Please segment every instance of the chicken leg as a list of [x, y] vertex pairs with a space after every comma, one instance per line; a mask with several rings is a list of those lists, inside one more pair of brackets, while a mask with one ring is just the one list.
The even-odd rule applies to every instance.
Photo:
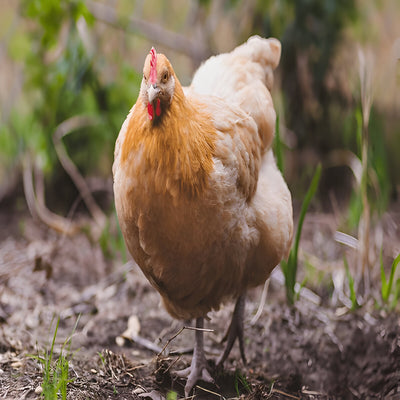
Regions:
[[226, 334], [223, 340], [227, 340], [227, 343], [224, 352], [219, 359], [216, 366], [221, 366], [230, 354], [232, 348], [236, 338], [238, 338], [240, 351], [242, 360], [245, 365], [246, 363], [245, 353], [244, 350], [243, 329], [243, 325], [245, 306], [245, 295], [243, 294], [238, 297], [233, 313], [230, 325]]
[[187, 381], [185, 387], [185, 397], [189, 397], [190, 392], [198, 380], [202, 380], [206, 382], [214, 382], [214, 380], [211, 376], [207, 368], [207, 361], [205, 357], [204, 351], [203, 330], [204, 323], [203, 318], [197, 318], [196, 321], [195, 342], [192, 359], [191, 366], [181, 371], [176, 372], [176, 375], [180, 377], [187, 377]]

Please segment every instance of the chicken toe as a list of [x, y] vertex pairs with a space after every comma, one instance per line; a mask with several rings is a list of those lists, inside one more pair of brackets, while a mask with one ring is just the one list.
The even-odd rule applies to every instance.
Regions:
[[245, 365], [246, 363], [246, 359], [244, 349], [243, 328], [243, 324], [245, 305], [245, 295], [241, 295], [237, 300], [232, 317], [230, 325], [226, 334], [224, 338], [227, 342], [224, 352], [220, 357], [217, 363], [217, 366], [221, 366], [230, 354], [232, 348], [236, 338], [238, 338], [240, 351], [242, 360]]
[[196, 321], [196, 328], [198, 328], [195, 333], [195, 343], [192, 360], [190, 367], [180, 371], [176, 371], [176, 375], [180, 377], [187, 377], [187, 381], [185, 387], [185, 397], [189, 397], [190, 392], [195, 385], [197, 381], [201, 380], [207, 382], [213, 383], [214, 381], [209, 372], [206, 358], [204, 353], [203, 334], [203, 318], [198, 318]]

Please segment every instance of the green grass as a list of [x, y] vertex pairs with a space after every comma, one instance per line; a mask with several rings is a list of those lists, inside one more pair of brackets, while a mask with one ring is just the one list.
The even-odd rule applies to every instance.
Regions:
[[[47, 400], [59, 399], [66, 400], [67, 398], [67, 384], [72, 381], [69, 376], [69, 362], [71, 355], [70, 346], [71, 348], [71, 336], [67, 338], [62, 347], [61, 353], [57, 359], [55, 359], [54, 349], [60, 321], [58, 317], [50, 348], [44, 351], [42, 355], [31, 355], [32, 358], [37, 360], [41, 364], [43, 371], [43, 380], [41, 397]], [[75, 326], [74, 331], [78, 322], [79, 318], [78, 319]]]
[[[286, 294], [289, 304], [294, 304], [295, 298], [295, 289], [298, 261], [298, 251], [302, 228], [305, 216], [307, 212], [309, 205], [317, 190], [321, 173], [321, 165], [318, 165], [317, 169], [313, 177], [309, 188], [305, 196], [302, 206], [294, 243], [289, 255], [288, 261], [282, 260], [281, 263], [281, 267], [285, 278]], [[277, 115], [275, 128], [274, 151], [278, 168], [283, 173], [284, 168], [283, 153], [282, 149], [283, 145], [280, 135], [279, 115]]]
[[249, 384], [245, 376], [238, 370], [235, 371], [234, 384], [236, 393], [238, 397], [241, 397], [241, 388], [244, 388], [247, 393], [250, 393], [251, 391], [250, 385]]
[[346, 274], [349, 286], [350, 296], [350, 300], [352, 305], [351, 308], [353, 311], [359, 308], [360, 308], [360, 306], [357, 300], [357, 297], [354, 282], [353, 276], [351, 275], [347, 260], [345, 256], [343, 257], [346, 273]]
[[319, 164], [313, 177], [309, 188], [305, 196], [301, 209], [294, 243], [289, 255], [288, 261], [282, 260], [281, 263], [281, 267], [285, 278], [286, 296], [289, 304], [294, 304], [295, 298], [295, 288], [298, 263], [298, 252], [299, 246], [303, 223], [310, 203], [316, 192], [319, 182], [321, 174], [321, 166]]
[[399, 278], [393, 287], [394, 278], [397, 267], [400, 262], [400, 254], [395, 258], [393, 262], [391, 267], [389, 279], [387, 279], [384, 269], [382, 257], [382, 250], [380, 256], [381, 280], [381, 296], [384, 303], [388, 303], [391, 293], [393, 297], [391, 306], [394, 308], [396, 306], [399, 295], [399, 289], [398, 291], [400, 279]]

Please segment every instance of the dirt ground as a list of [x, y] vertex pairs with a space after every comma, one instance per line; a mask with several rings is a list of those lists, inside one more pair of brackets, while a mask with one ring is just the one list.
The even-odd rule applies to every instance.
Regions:
[[[178, 398], [183, 397], [184, 381], [174, 377], [173, 371], [188, 365], [195, 332], [185, 328], [174, 338], [183, 326], [190, 326], [191, 322], [174, 321], [160, 306], [159, 297], [132, 262], [105, 258], [100, 246], [83, 233], [70, 237], [60, 235], [35, 222], [28, 214], [3, 210], [0, 215], [0, 397], [7, 399], [37, 399], [43, 375], [41, 364], [31, 355], [39, 355], [50, 348], [57, 317], [60, 321], [54, 353], [59, 354], [66, 339], [72, 334], [71, 348], [68, 354], [71, 381], [68, 385], [68, 399], [164, 399], [170, 391], [178, 392]], [[198, 384], [193, 394], [196, 399], [238, 398], [249, 399], [400, 399], [400, 320], [398, 314], [385, 311], [368, 303], [357, 311], [351, 311], [338, 300], [333, 304], [329, 289], [316, 289], [312, 292], [305, 291], [294, 307], [288, 307], [284, 297], [284, 287], [278, 270], [270, 283], [267, 298], [259, 316], [255, 319], [263, 289], [257, 289], [248, 294], [246, 336], [247, 365], [242, 365], [236, 345], [223, 370], [215, 371], [216, 385]], [[334, 243], [331, 230], [325, 228], [324, 217], [306, 218], [304, 248], [315, 254], [317, 249], [325, 248], [321, 256], [333, 269], [341, 254], [323, 244]], [[230, 303], [219, 311], [211, 313], [206, 326], [214, 331], [205, 333], [206, 352], [211, 365], [223, 348], [221, 341], [233, 307]], [[134, 335], [136, 340], [124, 338]]]

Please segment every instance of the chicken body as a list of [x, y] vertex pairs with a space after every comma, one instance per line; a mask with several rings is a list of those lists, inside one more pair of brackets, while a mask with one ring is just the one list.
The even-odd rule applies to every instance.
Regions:
[[209, 58], [197, 71], [189, 88], [182, 88], [167, 57], [153, 53], [147, 57], [144, 68], [144, 75], [139, 96], [123, 125], [116, 143], [113, 169], [115, 202], [121, 229], [129, 251], [150, 282], [160, 293], [167, 311], [176, 319], [203, 318], [211, 310], [216, 310], [226, 299], [240, 297], [247, 289], [264, 283], [272, 270], [288, 252], [291, 244], [293, 227], [292, 208], [290, 192], [276, 166], [271, 148], [276, 118], [269, 89], [272, 83], [272, 72], [278, 64], [280, 56], [280, 44], [277, 40], [253, 37], [230, 53]]

